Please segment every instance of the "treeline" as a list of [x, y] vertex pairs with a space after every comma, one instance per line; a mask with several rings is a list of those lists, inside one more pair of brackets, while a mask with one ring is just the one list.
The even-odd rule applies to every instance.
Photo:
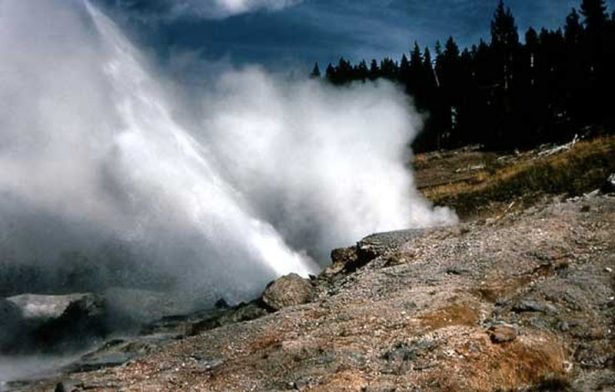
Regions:
[[[572, 9], [566, 19], [563, 28], [553, 30], [528, 28], [522, 44], [512, 11], [500, 0], [491, 23], [491, 39], [489, 43], [482, 41], [472, 47], [461, 50], [452, 36], [443, 45], [436, 43], [433, 54], [429, 48], [422, 49], [416, 42], [408, 57], [405, 53], [399, 61], [388, 58], [355, 64], [341, 58], [338, 64], [327, 66], [324, 78], [334, 85], [385, 78], [403, 85], [407, 93], [412, 96], [418, 110], [427, 114], [425, 129], [414, 146], [417, 150], [424, 151], [478, 143], [493, 149], [529, 148], [542, 143], [569, 140], [582, 128], [589, 125], [612, 130], [615, 123], [615, 13], [609, 16], [604, 0], [582, 0], [579, 10]], [[317, 63], [311, 77], [322, 77]]]

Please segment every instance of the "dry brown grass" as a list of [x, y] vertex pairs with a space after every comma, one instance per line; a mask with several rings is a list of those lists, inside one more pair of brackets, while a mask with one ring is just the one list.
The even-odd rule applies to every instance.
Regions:
[[550, 376], [563, 378], [565, 374], [564, 366], [566, 359], [565, 351], [562, 345], [553, 337], [547, 334], [535, 333], [529, 333], [511, 342], [502, 344], [495, 344], [491, 342], [488, 335], [477, 328], [473, 328], [472, 332], [457, 330], [448, 337], [448, 345], [453, 348], [456, 355], [449, 356], [442, 360], [441, 367], [419, 375], [420, 385], [430, 385], [435, 387], [431, 390], [446, 391], [478, 391], [517, 390], [522, 386], [535, 385]]
[[515, 292], [520, 288], [525, 286], [537, 279], [547, 277], [553, 275], [558, 269], [568, 268], [568, 260], [555, 259], [552, 263], [542, 265], [536, 268], [530, 273], [519, 276], [500, 276], [490, 277], [487, 282], [471, 290], [472, 293], [480, 298], [493, 303], [498, 299], [509, 295]]
[[281, 339], [279, 335], [274, 333], [266, 333], [257, 337], [251, 341], [248, 345], [249, 352], [254, 352], [267, 349], [274, 348], [276, 349], [281, 347], [282, 343]]
[[[422, 186], [423, 194], [437, 204], [453, 206], [462, 216], [474, 215], [479, 208], [492, 203], [507, 203], [516, 200], [523, 204], [531, 203], [541, 195], [548, 194], [552, 195], [563, 194], [570, 196], [579, 195], [600, 187], [609, 174], [615, 172], [615, 136], [610, 136], [579, 142], [570, 150], [554, 155], [541, 157], [534, 153], [527, 153], [511, 160], [505, 165], [489, 156], [485, 156], [483, 162], [485, 167], [463, 177], [451, 176], [451, 181], [433, 186]], [[450, 164], [433, 158], [429, 163], [422, 161], [419, 170], [427, 170], [430, 165], [446, 165]], [[454, 157], [456, 164], [465, 164], [462, 158], [463, 152]], [[476, 162], [476, 153], [472, 153], [470, 161]], [[432, 184], [436, 180], [431, 177]]]
[[361, 371], [357, 370], [342, 370], [329, 376], [320, 385], [307, 389], [309, 391], [319, 391], [325, 392], [329, 391], [333, 392], [338, 391], [362, 391], [367, 387], [368, 381]]
[[435, 330], [446, 327], [463, 325], [468, 326], [473, 326], [479, 324], [480, 312], [475, 306], [464, 303], [454, 303], [445, 307], [424, 315], [420, 317], [421, 324], [429, 330]]

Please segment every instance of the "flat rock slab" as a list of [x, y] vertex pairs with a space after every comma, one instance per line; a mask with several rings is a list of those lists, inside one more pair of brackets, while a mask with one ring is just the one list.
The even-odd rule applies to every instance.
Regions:
[[406, 230], [402, 230], [380, 233], [370, 235], [362, 239], [357, 245], [360, 252], [367, 252], [378, 255], [382, 255], [392, 251], [396, 251], [404, 244], [425, 234], [426, 230], [424, 229], [410, 229]]
[[71, 372], [85, 372], [97, 370], [110, 367], [118, 366], [123, 364], [135, 357], [129, 353], [116, 352], [114, 353], [106, 353], [102, 355], [98, 355], [82, 360], [70, 368]]
[[426, 233], [426, 229], [408, 229], [396, 231], [377, 233], [368, 236], [359, 241], [356, 245], [352, 247], [336, 249], [331, 252], [331, 257], [333, 264], [324, 271], [324, 275], [334, 275], [343, 272], [353, 272], [369, 263], [378, 257], [387, 255], [397, 251], [406, 243], [420, 237]]
[[107, 311], [104, 299], [94, 294], [86, 293], [65, 295], [39, 295], [27, 294], [10, 297], [3, 300], [4, 308], [9, 309], [12, 316], [18, 311], [18, 317], [4, 322], [3, 332], [0, 337], [0, 353], [25, 354], [43, 351], [47, 353], [58, 351], [82, 350], [84, 345], [89, 341], [103, 336], [107, 333], [106, 323]]
[[60, 317], [68, 308], [72, 304], [76, 302], [93, 296], [93, 294], [83, 293], [78, 294], [60, 295], [45, 295], [25, 294], [7, 298], [6, 300], [12, 303], [20, 309], [22, 317], [27, 320], [37, 319], [44, 320], [54, 319]]

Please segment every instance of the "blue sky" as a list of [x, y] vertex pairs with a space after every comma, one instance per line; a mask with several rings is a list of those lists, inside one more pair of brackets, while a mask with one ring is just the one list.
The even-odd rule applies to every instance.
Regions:
[[[335, 62], [342, 56], [355, 60], [391, 56], [395, 58], [408, 51], [415, 40], [422, 46], [433, 46], [437, 39], [444, 41], [450, 34], [463, 46], [474, 44], [481, 38], [488, 39], [490, 22], [498, 0], [226, 0], [97, 0], [107, 5], [108, 12], [136, 38], [154, 50], [163, 59], [169, 59], [177, 53], [190, 52], [195, 56], [209, 60], [230, 62], [234, 64], [258, 63], [270, 68], [309, 67], [317, 60], [323, 68], [329, 62]], [[578, 7], [580, 0], [507, 0], [507, 4], [515, 14], [521, 37], [529, 26], [555, 28], [563, 25], [565, 17], [572, 7]], [[270, 4], [280, 3], [273, 10], [263, 6], [248, 6], [244, 9], [221, 9], [217, 4], [223, 3]], [[615, 11], [615, 0], [608, 0], [609, 12]]]

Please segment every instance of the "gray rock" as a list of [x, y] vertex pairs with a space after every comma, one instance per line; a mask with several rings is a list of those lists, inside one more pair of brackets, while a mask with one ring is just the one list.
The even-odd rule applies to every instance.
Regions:
[[491, 339], [493, 343], [499, 344], [509, 342], [515, 340], [517, 336], [517, 333], [515, 328], [511, 326], [507, 325], [497, 325], [489, 329], [489, 334]]
[[269, 284], [265, 290], [262, 296], [263, 303], [275, 311], [279, 310], [286, 307], [309, 303], [312, 299], [314, 290], [310, 281], [301, 277], [295, 273], [280, 278]]
[[256, 304], [257, 303], [252, 302], [247, 304], [242, 304], [233, 309], [228, 315], [228, 317], [223, 317], [223, 324], [235, 323], [252, 320], [259, 318], [267, 314], [266, 310]]
[[404, 244], [421, 236], [425, 233], [425, 229], [410, 229], [397, 231], [373, 234], [364, 238], [356, 244], [357, 257], [355, 261], [345, 268], [350, 272], [362, 267], [378, 257], [383, 256], [397, 250]]
[[451, 267], [446, 269], [446, 273], [449, 275], [466, 275], [471, 274], [471, 270], [455, 267]]
[[323, 275], [334, 275], [339, 273], [351, 267], [356, 263], [358, 256], [356, 247], [351, 247], [347, 248], [343, 248], [335, 249], [331, 252], [331, 258], [332, 264], [323, 271]]
[[544, 305], [532, 300], [522, 300], [518, 302], [511, 308], [515, 312], [544, 312], [546, 308], [545, 307]]
[[376, 257], [400, 248], [404, 244], [421, 236], [425, 233], [425, 229], [410, 229], [404, 230], [373, 234], [362, 239], [357, 245], [358, 249], [363, 252], [372, 254]]
[[3, 351], [25, 353], [36, 351], [52, 352], [59, 350], [82, 349], [87, 341], [106, 335], [106, 322], [107, 312], [104, 300], [97, 295], [85, 293], [86, 294], [54, 295], [39, 295], [27, 294], [6, 298], [13, 310], [17, 309], [20, 313], [20, 318], [16, 326], [12, 341], [2, 347]]
[[113, 339], [106, 342], [95, 350], [85, 354], [65, 368], [68, 373], [85, 372], [93, 371], [106, 368], [120, 366], [136, 358], [153, 353], [164, 345], [174, 340], [174, 337], [169, 335], [150, 335], [123, 339]]
[[103, 353], [95, 355], [90, 355], [81, 359], [71, 368], [71, 371], [76, 372], [88, 372], [122, 365], [131, 360], [134, 356], [134, 354], [129, 352], [113, 352], [109, 353]]
[[345, 265], [355, 261], [357, 257], [356, 251], [356, 247], [351, 247], [347, 248], [342, 248], [334, 249], [331, 253], [331, 259], [333, 264], [338, 264]]
[[196, 335], [206, 331], [230, 324], [253, 320], [259, 318], [268, 314], [267, 310], [257, 304], [255, 301], [246, 304], [242, 303], [232, 308], [222, 310], [218, 310], [201, 318], [188, 320], [188, 324], [186, 324], [187, 334], [190, 335]]
[[411, 361], [431, 350], [435, 347], [435, 343], [430, 340], [417, 340], [419, 341], [414, 341], [409, 344], [401, 342], [396, 344], [388, 351], [383, 354], [382, 358], [387, 361]]
[[25, 294], [7, 298], [7, 300], [15, 305], [20, 310], [24, 320], [42, 322], [59, 318], [68, 308], [71, 304], [88, 297], [94, 296], [92, 294], [84, 294], [56, 295], [45, 295]]
[[312, 377], [304, 376], [306, 377], [302, 377], [291, 383], [293, 389], [301, 391], [305, 390], [311, 387], [314, 383], [314, 381]]
[[410, 229], [397, 231], [372, 234], [364, 238], [352, 247], [336, 249], [331, 252], [332, 265], [323, 271], [323, 275], [335, 275], [341, 272], [351, 273], [368, 264], [372, 261], [380, 256], [388, 255], [387, 266], [399, 264], [404, 262], [403, 258], [398, 258], [396, 254], [390, 254], [398, 249], [404, 244], [423, 235], [425, 231], [424, 229]]
[[193, 355], [193, 359], [197, 362], [197, 367], [203, 370], [210, 371], [215, 369], [223, 365], [224, 364], [224, 360], [219, 358], [207, 359], [199, 358]]

